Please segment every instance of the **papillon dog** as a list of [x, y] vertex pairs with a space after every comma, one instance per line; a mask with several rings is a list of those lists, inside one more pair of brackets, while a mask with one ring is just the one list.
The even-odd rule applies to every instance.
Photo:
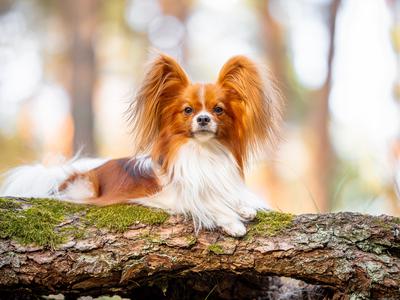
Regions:
[[279, 94], [271, 81], [265, 77], [256, 64], [245, 56], [235, 56], [226, 62], [220, 72], [216, 83], [191, 83], [187, 74], [172, 57], [159, 53], [151, 63], [133, 102], [129, 108], [129, 119], [133, 127], [132, 133], [135, 146], [133, 157], [107, 160], [97, 159], [75, 159], [58, 166], [45, 166], [40, 164], [20, 167], [9, 172], [0, 193], [5, 196], [50, 197], [62, 200], [101, 205], [120, 203], [131, 203], [163, 209], [173, 214], [183, 214], [192, 218], [196, 230], [220, 228], [228, 234], [237, 237], [245, 235], [246, 228], [243, 222], [254, 218], [258, 210], [267, 209], [267, 204], [245, 187], [244, 176], [246, 165], [257, 157], [276, 139], [281, 116], [280, 110], [281, 104]]

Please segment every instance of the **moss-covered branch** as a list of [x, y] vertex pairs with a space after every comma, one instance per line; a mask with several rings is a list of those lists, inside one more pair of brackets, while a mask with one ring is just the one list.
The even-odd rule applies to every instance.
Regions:
[[[0, 206], [0, 290], [11, 295], [17, 288], [19, 293], [24, 290], [31, 294], [63, 293], [67, 295], [115, 293], [130, 295], [136, 299], [142, 299], [145, 291], [159, 294], [167, 299], [184, 299], [190, 291], [192, 299], [196, 299], [192, 291], [198, 291], [199, 299], [203, 299], [211, 292], [208, 299], [229, 299], [235, 295], [240, 299], [271, 295], [270, 284], [279, 285], [275, 276], [299, 279], [323, 290], [323, 296], [383, 299], [400, 299], [400, 219], [387, 216], [376, 217], [349, 213], [296, 216], [274, 212], [259, 213], [256, 221], [248, 225], [248, 235], [240, 239], [228, 237], [219, 232], [201, 232], [196, 236], [190, 221], [177, 216], [170, 217], [164, 212], [137, 206], [122, 205], [100, 208], [41, 199], [1, 198]], [[304, 283], [303, 289], [310, 287]]]

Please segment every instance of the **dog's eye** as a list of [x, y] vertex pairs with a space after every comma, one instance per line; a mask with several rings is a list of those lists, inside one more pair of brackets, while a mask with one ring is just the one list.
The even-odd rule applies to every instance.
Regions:
[[214, 108], [214, 112], [218, 115], [219, 115], [223, 113], [223, 108], [219, 106], [217, 106]]
[[187, 107], [184, 109], [184, 113], [187, 115], [188, 115], [192, 114], [193, 110], [191, 107]]

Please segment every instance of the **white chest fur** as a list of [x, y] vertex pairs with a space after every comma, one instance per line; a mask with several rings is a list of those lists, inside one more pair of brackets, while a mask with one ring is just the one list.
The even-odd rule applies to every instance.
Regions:
[[265, 204], [247, 189], [241, 177], [235, 160], [230, 152], [222, 145], [214, 140], [202, 142], [193, 139], [182, 146], [168, 174], [164, 175], [165, 186], [162, 191], [149, 199], [139, 200], [140, 203], [169, 210], [173, 213], [181, 213], [192, 217], [196, 229], [207, 228], [239, 226], [241, 231], [246, 230], [241, 222], [245, 213], [255, 214], [256, 209], [265, 208]]

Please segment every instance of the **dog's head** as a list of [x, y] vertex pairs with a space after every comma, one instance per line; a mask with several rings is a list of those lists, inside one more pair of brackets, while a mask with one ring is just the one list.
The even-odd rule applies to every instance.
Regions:
[[217, 82], [207, 84], [191, 83], [186, 73], [174, 59], [161, 53], [150, 65], [143, 82], [132, 105], [131, 116], [134, 126], [135, 141], [137, 145], [137, 152], [150, 152], [155, 160], [160, 162], [166, 169], [181, 145], [192, 139], [200, 143], [209, 143], [218, 142], [226, 147], [234, 156], [241, 170], [248, 158], [258, 153], [275, 140], [281, 116], [280, 111], [281, 102], [277, 92], [270, 80], [265, 77], [254, 62], [244, 56], [236, 56], [227, 61], [220, 71]]

